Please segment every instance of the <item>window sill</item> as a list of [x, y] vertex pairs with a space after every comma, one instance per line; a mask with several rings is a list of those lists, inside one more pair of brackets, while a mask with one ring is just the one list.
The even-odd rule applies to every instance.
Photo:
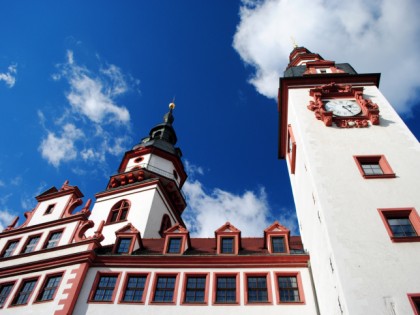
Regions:
[[392, 243], [393, 242], [397, 243], [408, 242], [420, 242], [420, 236], [404, 237], [397, 237], [391, 236]]
[[373, 179], [390, 178], [396, 178], [396, 174], [392, 173], [390, 174], [374, 175], [368, 175], [364, 174], [363, 177], [366, 179]]

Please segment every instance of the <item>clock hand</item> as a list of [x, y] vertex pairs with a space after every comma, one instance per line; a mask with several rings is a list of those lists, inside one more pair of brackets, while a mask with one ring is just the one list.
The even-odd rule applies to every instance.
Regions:
[[349, 106], [344, 105], [343, 108], [344, 108], [350, 112], [350, 113], [354, 113], [347, 107]]

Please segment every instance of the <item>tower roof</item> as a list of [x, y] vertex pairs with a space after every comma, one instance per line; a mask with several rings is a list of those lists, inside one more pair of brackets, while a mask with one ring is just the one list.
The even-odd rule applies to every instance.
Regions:
[[173, 110], [175, 107], [175, 103], [169, 103], [169, 111], [163, 117], [163, 122], [154, 126], [150, 131], [148, 136], [141, 139], [140, 143], [134, 146], [133, 151], [141, 147], [146, 147], [153, 146], [159, 148], [172, 154], [178, 155], [180, 158], [182, 155], [181, 150], [174, 145], [177, 143], [177, 138], [176, 133], [172, 125], [174, 121]]

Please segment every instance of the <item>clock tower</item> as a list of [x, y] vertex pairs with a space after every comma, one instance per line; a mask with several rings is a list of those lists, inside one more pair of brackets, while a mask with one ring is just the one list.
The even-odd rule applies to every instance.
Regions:
[[303, 47], [295, 47], [290, 56], [290, 62], [280, 82], [278, 102], [279, 118], [279, 157], [287, 161], [303, 244], [309, 253], [315, 288], [321, 314], [412, 314], [420, 304], [420, 221], [419, 217], [420, 205], [419, 183], [420, 173], [420, 144], [379, 90], [380, 74], [359, 74], [348, 63], [337, 63], [327, 60]]

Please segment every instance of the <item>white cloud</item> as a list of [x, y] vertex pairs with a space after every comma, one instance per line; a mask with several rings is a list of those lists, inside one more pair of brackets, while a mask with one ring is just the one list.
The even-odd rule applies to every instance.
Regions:
[[17, 65], [10, 65], [8, 68], [7, 72], [1, 73], [0, 71], [0, 81], [4, 81], [6, 85], [10, 88], [11, 88], [15, 85], [16, 81], [16, 79], [15, 75], [17, 72]]
[[197, 180], [192, 182], [188, 181], [184, 184], [183, 189], [187, 198], [188, 207], [183, 216], [192, 235], [196, 237], [214, 237], [214, 231], [221, 226], [227, 221], [231, 222], [234, 226], [241, 230], [243, 236], [263, 236], [263, 230], [272, 223], [268, 219], [270, 212], [266, 194], [263, 188], [257, 192], [247, 191], [240, 195], [236, 195], [232, 193], [219, 189], [215, 189], [209, 193], [205, 191], [204, 186]]
[[39, 195], [44, 191], [47, 186], [46, 182], [41, 182], [38, 186], [34, 191], [30, 193], [24, 192], [22, 193], [20, 203], [23, 210], [26, 211], [32, 210], [37, 204], [37, 200], [33, 197]]
[[8, 225], [12, 223], [12, 221], [16, 216], [12, 214], [9, 210], [0, 210], [0, 232], [4, 230]]
[[80, 66], [74, 61], [74, 55], [72, 51], [68, 51], [67, 56], [67, 63], [58, 67], [62, 70], [57, 74], [52, 75], [55, 81], [63, 78], [67, 79], [70, 86], [70, 90], [66, 96], [74, 111], [86, 117], [95, 123], [126, 123], [130, 121], [130, 116], [126, 107], [116, 104], [115, 97], [127, 91], [128, 86], [120, 69], [116, 65], [111, 65], [101, 71], [109, 80], [99, 76], [95, 77], [86, 67]]
[[351, 1], [333, 0], [329, 1], [319, 0], [308, 1], [304, 0], [272, 0], [258, 1], [247, 0], [242, 2], [240, 13], [241, 21], [237, 28], [233, 45], [245, 63], [255, 68], [255, 72], [250, 81], [260, 93], [270, 98], [277, 98], [278, 79], [286, 68], [292, 47], [290, 36], [296, 38], [298, 44], [320, 54], [326, 59], [350, 63], [359, 73], [382, 72], [381, 81], [381, 89], [397, 110], [403, 112], [410, 112], [408, 101], [414, 97], [416, 88], [420, 88], [420, 72], [415, 68], [420, 56], [420, 44], [418, 40], [420, 32], [420, 21], [418, 17], [420, 2], [415, 0], [407, 0], [396, 2], [392, 0], [374, 1], [355, 0]]
[[41, 152], [43, 158], [47, 159], [48, 162], [54, 166], [58, 167], [62, 161], [69, 161], [75, 159], [77, 156], [77, 151], [75, 145], [75, 141], [79, 140], [84, 136], [83, 132], [72, 124], [66, 124], [63, 128], [60, 136], [56, 136], [56, 134], [52, 132], [48, 132], [47, 138], [42, 141], [39, 149]]
[[188, 161], [190, 160], [185, 160], [184, 162], [185, 170], [188, 175], [189, 176], [193, 178], [196, 174], [200, 175], [204, 175], [204, 171], [202, 167], [200, 166], [195, 165], [190, 162]]
[[0, 180], [0, 187], [4, 187], [5, 185], [4, 181]]

